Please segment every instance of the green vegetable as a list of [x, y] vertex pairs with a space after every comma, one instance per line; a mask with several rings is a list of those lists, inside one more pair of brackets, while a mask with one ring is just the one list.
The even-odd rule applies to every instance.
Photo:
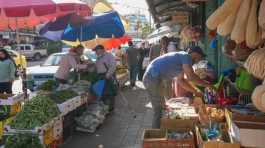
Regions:
[[40, 141], [40, 140], [37, 135], [25, 134], [19, 134], [17, 135], [13, 135], [7, 136], [6, 142], [5, 144], [5, 148], [44, 148]]
[[71, 90], [60, 90], [62, 91], [57, 91], [52, 93], [50, 96], [50, 98], [58, 104], [60, 104], [74, 97], [78, 96], [79, 95], [75, 92]]
[[80, 75], [80, 79], [83, 80], [85, 80], [91, 82], [97, 81], [98, 77], [98, 74], [94, 72], [82, 72]]
[[54, 80], [49, 80], [45, 82], [38, 88], [41, 90], [46, 91], [50, 91], [54, 90], [57, 86], [58, 85], [56, 81]]
[[3, 120], [8, 118], [11, 111], [11, 106], [3, 105], [1, 105], [0, 108], [0, 120]]
[[26, 102], [21, 112], [18, 113], [15, 118], [11, 123], [11, 127], [17, 129], [32, 129], [36, 127], [39, 127], [47, 123], [52, 119], [59, 115], [60, 112], [59, 111], [57, 106], [55, 102], [48, 97], [46, 96], [41, 95], [37, 95], [37, 96], [31, 99], [30, 101]]

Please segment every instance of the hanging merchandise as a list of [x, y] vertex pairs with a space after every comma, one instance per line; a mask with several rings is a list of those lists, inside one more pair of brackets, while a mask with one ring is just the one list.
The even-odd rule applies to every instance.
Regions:
[[222, 36], [226, 36], [230, 35], [232, 40], [236, 42], [236, 44], [240, 44], [244, 42], [246, 42], [247, 47], [254, 49], [258, 47], [262, 44], [262, 39], [264, 39], [265, 37], [265, 32], [263, 28], [262, 27], [263, 15], [262, 15], [264, 10], [262, 9], [264, 4], [263, 0], [262, 2], [259, 10], [259, 14], [257, 14], [259, 6], [259, 1], [257, 0], [226, 0], [208, 19], [206, 23], [207, 27], [211, 30], [213, 30], [217, 29], [217, 33]]
[[265, 112], [265, 94], [264, 96], [265, 92], [265, 85], [259, 85], [261, 86], [257, 86], [252, 94], [252, 97], [251, 98], [254, 105], [257, 109], [263, 112]]
[[258, 19], [259, 23], [259, 25], [263, 30], [264, 32], [265, 28], [265, 0], [262, 0], [260, 6]]
[[252, 53], [248, 58], [244, 65], [244, 66], [249, 73], [258, 78], [263, 80], [265, 77], [265, 66], [264, 68], [265, 62], [265, 49], [263, 48], [256, 50], [252, 52]]
[[224, 22], [227, 17], [235, 10], [237, 10], [241, 3], [241, 0], [226, 0], [223, 4], [222, 6], [221, 6], [213, 13], [212, 14], [207, 20], [206, 23], [207, 27], [211, 30], [216, 30], [216, 29], [218, 26], [219, 25], [223, 22]]

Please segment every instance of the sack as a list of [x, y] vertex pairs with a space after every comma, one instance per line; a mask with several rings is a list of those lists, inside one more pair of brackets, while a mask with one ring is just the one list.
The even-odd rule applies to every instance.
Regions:
[[144, 69], [148, 67], [146, 66], [148, 66], [150, 62], [150, 58], [149, 57], [145, 57], [142, 64], [142, 68], [144, 68]]

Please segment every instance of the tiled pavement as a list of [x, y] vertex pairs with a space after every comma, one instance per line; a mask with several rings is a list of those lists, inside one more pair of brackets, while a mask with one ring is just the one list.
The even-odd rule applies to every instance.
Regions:
[[[93, 134], [77, 133], [70, 139], [66, 143], [62, 148], [141, 148], [142, 143], [141, 139], [143, 134], [143, 129], [151, 127], [152, 115], [153, 113], [151, 109], [145, 106], [150, 103], [145, 90], [141, 88], [138, 88], [134, 90], [127, 88], [123, 90], [124, 97], [125, 96], [130, 104], [131, 108], [135, 111], [135, 113], [131, 112], [125, 104], [120, 95], [116, 99], [116, 108], [113, 114], [112, 114], [107, 118], [102, 126], [98, 129], [96, 133]], [[136, 114], [136, 118], [134, 118], [134, 114]]]

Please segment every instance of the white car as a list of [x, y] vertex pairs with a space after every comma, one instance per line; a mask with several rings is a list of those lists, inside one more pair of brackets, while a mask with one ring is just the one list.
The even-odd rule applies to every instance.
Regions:
[[[68, 53], [66, 52], [62, 52], [64, 53], [55, 53], [49, 56], [46, 60], [42, 65], [40, 65], [29, 67], [27, 69], [27, 88], [31, 90], [36, 90], [37, 87], [48, 80], [50, 80], [54, 79], [54, 76], [59, 67], [59, 63], [63, 56], [64, 56]], [[96, 56], [95, 53], [90, 50], [86, 49], [84, 53], [85, 60], [86, 59], [90, 59], [94, 61], [95, 61]]]

